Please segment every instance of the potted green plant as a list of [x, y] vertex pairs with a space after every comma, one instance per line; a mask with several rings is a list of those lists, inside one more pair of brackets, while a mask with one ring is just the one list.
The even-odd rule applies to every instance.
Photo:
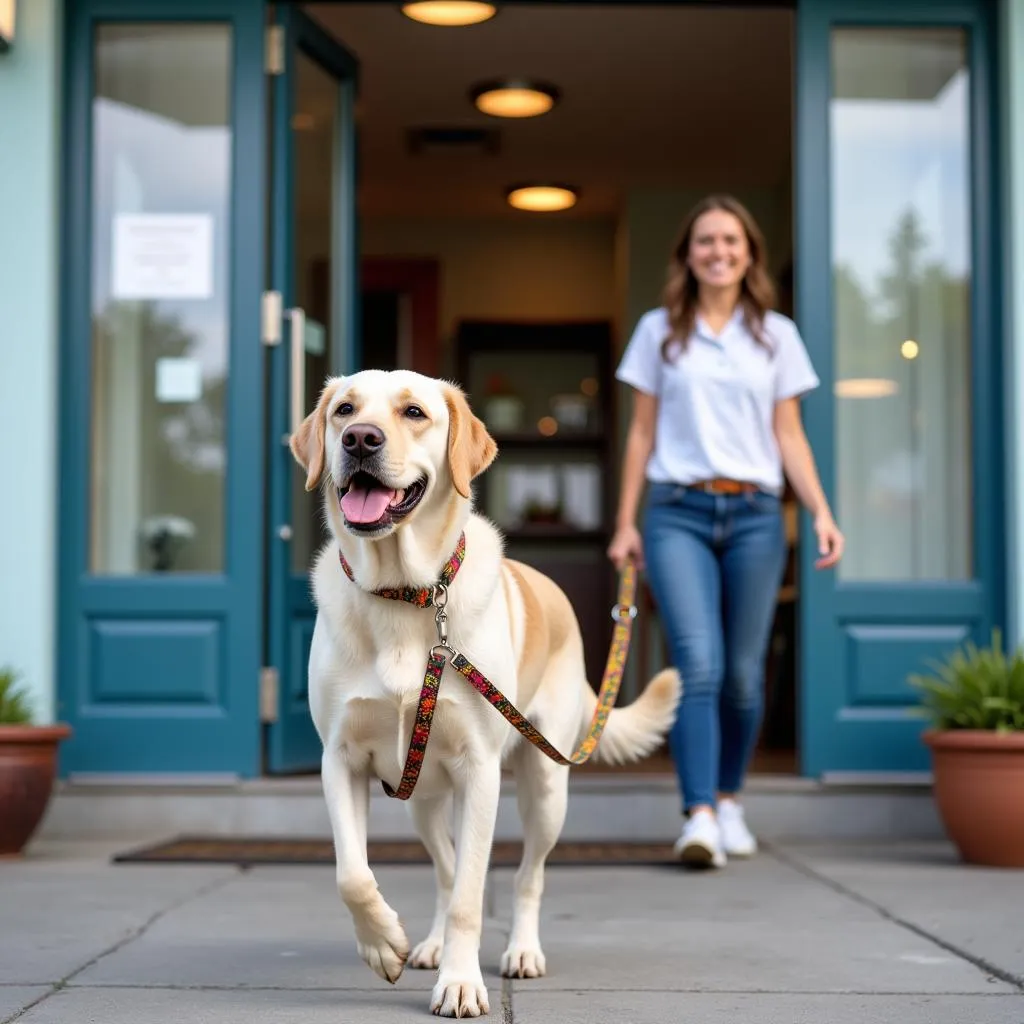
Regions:
[[56, 756], [59, 742], [71, 734], [70, 727], [63, 723], [47, 726], [33, 724], [32, 710], [27, 695], [20, 685], [17, 674], [10, 667], [0, 667], [0, 857], [15, 857], [21, 854], [41, 821], [49, 801], [56, 772]]
[[932, 722], [922, 737], [932, 754], [935, 799], [946, 831], [966, 862], [987, 866], [1024, 867], [1024, 654], [1019, 648], [1010, 655], [1003, 652], [1000, 632], [994, 629], [991, 647], [980, 649], [970, 642], [933, 666], [933, 674], [911, 675], [910, 681], [922, 694], [923, 710]]

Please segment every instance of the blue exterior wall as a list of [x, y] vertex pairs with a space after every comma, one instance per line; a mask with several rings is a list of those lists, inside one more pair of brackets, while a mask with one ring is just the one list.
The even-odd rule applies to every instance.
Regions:
[[59, 411], [56, 384], [59, 305], [58, 280], [60, 220], [59, 192], [63, 5], [59, 0], [24, 0], [19, 4], [14, 46], [0, 56], [0, 195], [4, 209], [0, 234], [0, 479], [3, 483], [0, 505], [0, 665], [9, 664], [23, 675], [33, 697], [38, 720], [49, 723], [57, 714], [55, 669], [56, 439]]

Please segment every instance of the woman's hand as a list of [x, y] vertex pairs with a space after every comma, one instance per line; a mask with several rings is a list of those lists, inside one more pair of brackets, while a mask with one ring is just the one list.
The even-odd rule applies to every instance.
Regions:
[[644, 566], [643, 553], [643, 545], [640, 533], [634, 525], [619, 527], [614, 535], [607, 552], [608, 556], [619, 572], [628, 560], [632, 558], [638, 570], [643, 570]]
[[784, 470], [802, 504], [813, 516], [813, 524], [818, 543], [819, 559], [814, 563], [817, 569], [830, 568], [838, 563], [843, 553], [845, 541], [829, 510], [811, 451], [803, 428], [797, 398], [789, 398], [776, 403], [774, 417], [774, 430], [781, 454]]
[[845, 545], [845, 539], [829, 512], [823, 512], [814, 518], [814, 528], [818, 542], [818, 550], [820, 557], [815, 564], [816, 569], [830, 568], [838, 563], [843, 553]]

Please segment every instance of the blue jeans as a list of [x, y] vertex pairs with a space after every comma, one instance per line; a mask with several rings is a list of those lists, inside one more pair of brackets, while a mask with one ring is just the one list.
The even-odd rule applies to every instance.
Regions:
[[652, 484], [644, 521], [644, 548], [648, 579], [675, 665], [682, 679], [682, 698], [669, 741], [679, 780], [684, 812], [696, 805], [716, 806], [717, 794], [740, 791], [762, 720], [764, 662], [785, 562], [786, 546], [779, 498], [761, 491], [735, 495], [716, 495], [671, 484]]

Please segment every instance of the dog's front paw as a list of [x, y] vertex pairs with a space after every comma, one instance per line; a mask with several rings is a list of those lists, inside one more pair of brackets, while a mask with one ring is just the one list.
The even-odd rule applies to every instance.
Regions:
[[359, 954], [375, 973], [393, 985], [401, 975], [409, 955], [409, 942], [397, 915], [390, 906], [381, 901], [381, 907], [366, 919], [356, 924], [356, 935]]
[[501, 976], [512, 978], [535, 978], [543, 976], [546, 972], [546, 964], [545, 957], [539, 945], [520, 944], [512, 942], [503, 954], [501, 961]]
[[413, 950], [408, 961], [408, 967], [416, 969], [436, 969], [440, 963], [443, 946], [443, 937], [436, 938], [431, 935], [417, 945]]
[[459, 978], [452, 974], [443, 974], [433, 989], [431, 1004], [433, 1014], [445, 1017], [474, 1017], [489, 1013], [488, 993], [479, 972], [474, 979]]

